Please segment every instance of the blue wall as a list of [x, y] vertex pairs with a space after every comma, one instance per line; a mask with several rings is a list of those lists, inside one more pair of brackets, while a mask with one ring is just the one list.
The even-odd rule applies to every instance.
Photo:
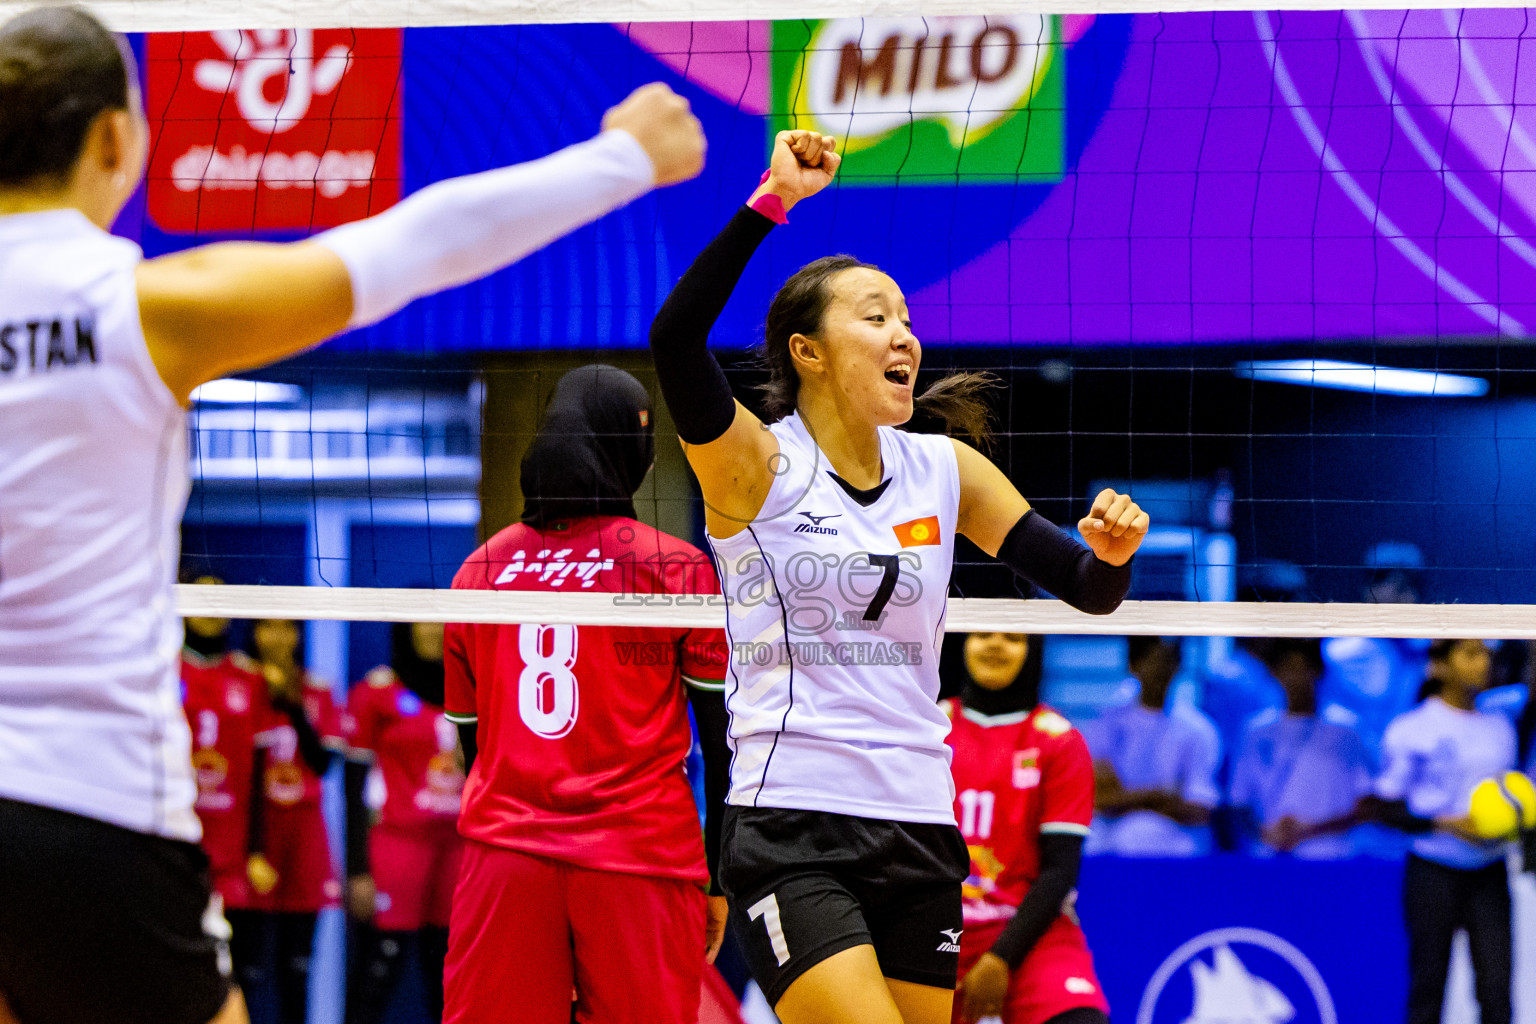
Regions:
[[[1400, 904], [1402, 864], [1373, 859], [1327, 862], [1221, 856], [1188, 860], [1086, 859], [1081, 876], [1079, 911], [1115, 1021], [1142, 1024], [1180, 1024], [1228, 1019], [1228, 1015], [1194, 1017], [1196, 962], [1217, 967], [1216, 948], [1224, 945], [1232, 951], [1247, 978], [1270, 984], [1294, 1007], [1295, 1017], [1275, 1016], [1272, 1020], [1306, 1024], [1399, 1021], [1406, 1006], [1406, 938]], [[1308, 982], [1306, 964], [1314, 968], [1326, 996], [1320, 998]], [[1210, 1009], [1226, 1010], [1232, 1020], [1249, 1020], [1230, 1002]], [[1159, 994], [1154, 986], [1160, 972], [1167, 976]], [[1326, 1015], [1330, 1000], [1336, 1016]]]

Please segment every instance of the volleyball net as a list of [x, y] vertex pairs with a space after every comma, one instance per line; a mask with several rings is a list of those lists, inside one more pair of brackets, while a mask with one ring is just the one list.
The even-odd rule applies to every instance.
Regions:
[[[1154, 518], [1130, 602], [1112, 617], [1092, 618], [1029, 595], [972, 547], [959, 549], [947, 628], [1110, 635], [1536, 637], [1526, 606], [1536, 582], [1536, 368], [1526, 336], [1536, 323], [1536, 122], [1529, 101], [1534, 26], [1520, 8], [1194, 11], [1132, 3], [708, 3], [241, 2], [113, 0], [91, 6], [133, 43], [153, 133], [147, 183], [117, 228], [154, 255], [221, 238], [291, 239], [384, 209], [434, 180], [533, 158], [592, 134], [606, 108], [644, 81], [664, 80], [690, 99], [711, 143], [700, 179], [650, 196], [483, 282], [429, 299], [283, 366], [203, 388], [192, 411], [194, 492], [183, 531], [185, 561], [234, 585], [181, 588], [184, 613], [230, 617], [719, 625], [723, 608], [615, 602], [601, 594], [458, 594], [446, 586], [480, 539], [519, 516], [518, 465], [560, 372], [588, 362], [634, 371], [657, 399], [657, 467], [636, 499], [641, 519], [702, 545], [702, 510], [649, 369], [645, 331], [672, 283], [755, 184], [776, 130], [805, 126], [839, 136], [847, 159], [834, 187], [799, 208], [757, 257], [712, 337], [744, 402], [764, 377], [750, 356], [776, 285], [809, 258], [845, 250], [887, 270], [907, 293], [928, 382], [955, 368], [996, 374], [994, 456], [1033, 504], [1059, 524], [1075, 523], [1100, 485], [1130, 491]], [[0, 19], [29, 5], [0, 0]]]

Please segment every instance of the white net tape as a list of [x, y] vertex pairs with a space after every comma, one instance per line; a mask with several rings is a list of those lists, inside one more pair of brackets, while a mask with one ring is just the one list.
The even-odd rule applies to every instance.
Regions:
[[[1254, 5], [1203, 0], [932, 0], [352, 0], [96, 0], [85, 5], [116, 30], [126, 32], [280, 28], [393, 27], [567, 23], [724, 21], [919, 15], [996, 15], [1025, 13], [1096, 14], [1196, 11], [1249, 11]], [[1444, 4], [1361, 0], [1329, 3], [1310, 0], [1271, 0], [1262, 6], [1269, 10], [1300, 10], [1440, 8]], [[61, 0], [0, 0], [0, 22], [26, 8], [66, 2]], [[1485, 0], [1483, 7], [1521, 7], [1510, 0]]]
[[[1173, 636], [1378, 637], [1536, 639], [1536, 616], [1529, 605], [1446, 605], [1129, 601], [1111, 616], [1089, 616], [1054, 600], [951, 599], [944, 628], [949, 632], [998, 631], [1062, 634], [1169, 635]], [[177, 597], [181, 614], [193, 616], [362, 621], [416, 621], [614, 625], [672, 628], [723, 627], [726, 607], [718, 600], [670, 599], [657, 595], [619, 597], [609, 594], [260, 586], [181, 586]]]

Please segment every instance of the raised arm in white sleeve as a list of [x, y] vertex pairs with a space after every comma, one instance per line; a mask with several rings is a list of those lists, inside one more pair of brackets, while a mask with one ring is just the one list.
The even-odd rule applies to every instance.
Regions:
[[566, 234], [638, 198], [656, 186], [656, 171], [648, 154], [630, 132], [614, 129], [538, 160], [436, 183], [418, 192], [382, 214], [332, 229], [313, 239], [338, 255], [346, 266], [352, 283], [351, 328], [373, 324], [421, 297], [483, 277], [513, 263]]

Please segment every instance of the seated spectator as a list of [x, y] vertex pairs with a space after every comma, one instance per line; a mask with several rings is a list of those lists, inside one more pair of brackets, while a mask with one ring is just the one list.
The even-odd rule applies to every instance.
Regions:
[[[1182, 641], [1171, 637], [1169, 641], [1174, 659], [1173, 680], [1168, 686], [1163, 708], [1172, 716], [1181, 720], [1203, 735], [1206, 740], [1217, 752], [1217, 764], [1221, 765], [1227, 753], [1214, 720], [1197, 704], [1192, 687], [1181, 687], [1177, 685], [1183, 670]], [[1127, 675], [1114, 692], [1107, 705], [1121, 705], [1138, 703], [1141, 699], [1142, 683], [1136, 675]], [[1128, 638], [1130, 650], [1136, 650], [1138, 644], [1150, 644], [1153, 638]]]
[[[1379, 761], [1380, 741], [1389, 721], [1414, 705], [1416, 692], [1425, 675], [1429, 644], [1427, 640], [1348, 637], [1324, 640], [1323, 655], [1327, 667], [1318, 691], [1323, 717], [1354, 728], [1370, 753], [1373, 765]], [[1419, 548], [1410, 542], [1387, 540], [1372, 545], [1364, 554], [1363, 563], [1370, 573], [1360, 596], [1364, 603], [1418, 603], [1425, 590], [1423, 578], [1424, 558]]]
[[1130, 642], [1130, 669], [1141, 684], [1137, 703], [1108, 710], [1101, 718], [1085, 724], [1081, 729], [1094, 759], [1096, 813], [1085, 853], [1161, 857], [1196, 856], [1211, 851], [1210, 815], [1219, 798], [1215, 778], [1219, 748], [1209, 734], [1164, 709], [1169, 687], [1179, 667], [1178, 643], [1165, 638], [1133, 637]]
[[1424, 677], [1429, 643], [1424, 640], [1345, 637], [1325, 640], [1322, 646], [1325, 671], [1319, 686], [1319, 701], [1325, 718], [1353, 728], [1364, 743], [1373, 765], [1378, 764], [1381, 739], [1388, 723], [1413, 705], [1418, 688]]
[[[1260, 715], [1284, 711], [1285, 701], [1283, 689], [1263, 665], [1263, 653], [1272, 641], [1249, 637], [1237, 638], [1230, 654], [1213, 647], [1213, 658], [1202, 680], [1202, 707], [1218, 729], [1223, 750], [1229, 754], [1236, 750], [1250, 724]], [[1270, 603], [1314, 600], [1305, 572], [1300, 567], [1288, 562], [1262, 558], [1239, 566], [1237, 596], [1239, 601]]]
[[1362, 598], [1367, 603], [1385, 604], [1420, 603], [1426, 590], [1424, 579], [1425, 558], [1419, 547], [1410, 541], [1384, 540], [1374, 544], [1364, 552], [1363, 561], [1369, 575]]
[[1218, 731], [1221, 750], [1230, 754], [1236, 750], [1250, 724], [1259, 717], [1280, 712], [1285, 706], [1283, 689], [1265, 667], [1263, 656], [1271, 642], [1267, 639], [1242, 637], [1235, 640], [1230, 655], [1211, 664], [1201, 681], [1203, 695], [1202, 708]]
[[1287, 713], [1257, 721], [1248, 731], [1234, 759], [1229, 803], [1236, 809], [1249, 852], [1288, 852], [1310, 859], [1346, 858], [1357, 852], [1352, 833], [1333, 831], [1345, 822], [1352, 827], [1357, 801], [1371, 792], [1372, 776], [1364, 744], [1352, 729], [1318, 718], [1317, 688], [1325, 669], [1319, 640], [1277, 640], [1266, 652], [1266, 666], [1285, 689]]

